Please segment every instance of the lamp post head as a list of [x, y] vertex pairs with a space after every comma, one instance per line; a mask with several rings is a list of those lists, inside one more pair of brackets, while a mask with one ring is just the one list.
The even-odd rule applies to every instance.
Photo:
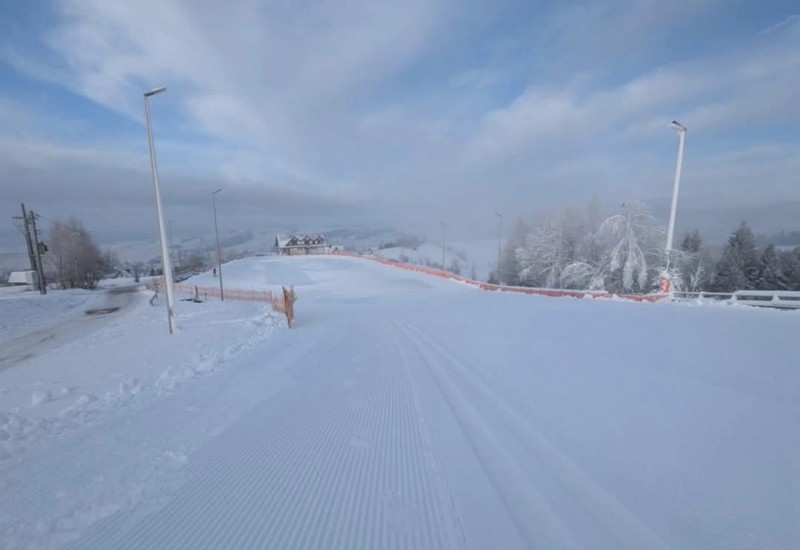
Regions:
[[502, 214], [497, 211], [495, 211], [495, 215], [499, 217], [500, 218], [504, 217], [502, 215]]
[[671, 126], [681, 132], [686, 132], [687, 128], [683, 125], [681, 124], [677, 121], [673, 120], [671, 123]]
[[218, 189], [212, 192], [212, 195], [214, 195], [222, 191], [221, 187], [220, 189]]
[[168, 89], [167, 88], [162, 86], [162, 87], [155, 88], [149, 91], [144, 92], [144, 96], [146, 97], [150, 97], [157, 94], [164, 92]]

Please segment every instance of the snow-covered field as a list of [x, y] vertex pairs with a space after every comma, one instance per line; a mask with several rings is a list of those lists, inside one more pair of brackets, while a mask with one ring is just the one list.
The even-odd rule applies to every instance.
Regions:
[[[10, 548], [509, 548], [792, 548], [800, 546], [798, 503], [800, 440], [800, 312], [551, 298], [486, 293], [463, 285], [362, 260], [341, 257], [242, 259], [225, 265], [225, 287], [245, 289], [294, 285], [298, 295], [296, 327], [288, 331], [258, 305], [232, 302], [178, 303], [179, 334], [167, 336], [163, 307], [151, 307], [140, 293], [101, 325], [74, 329], [74, 337], [0, 372], [0, 548]], [[190, 282], [206, 287], [217, 280], [203, 274]], [[3, 335], [4, 350], [26, 334]], [[73, 324], [79, 303], [62, 317]], [[0, 298], [0, 317], [7, 323], [6, 302]]]
[[[475, 241], [458, 241], [446, 243], [445, 262], [448, 269], [452, 268], [453, 260], [457, 259], [462, 276], [473, 278], [480, 281], [487, 281], [491, 272], [495, 269], [497, 262], [497, 240], [477, 240]], [[432, 266], [440, 266], [442, 261], [442, 250], [441, 243], [437, 244], [427, 242], [413, 248], [407, 247], [394, 247], [377, 250], [374, 254], [382, 258], [415, 265]]]

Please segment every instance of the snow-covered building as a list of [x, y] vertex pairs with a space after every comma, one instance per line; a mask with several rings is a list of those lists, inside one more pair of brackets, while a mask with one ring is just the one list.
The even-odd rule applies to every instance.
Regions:
[[324, 235], [320, 234], [297, 234], [293, 235], [276, 235], [275, 246], [279, 255], [297, 255], [320, 254], [328, 253], [328, 247]]
[[38, 274], [36, 271], [32, 271], [14, 271], [10, 273], [8, 280], [8, 284], [13, 285], [35, 285], [38, 280]]

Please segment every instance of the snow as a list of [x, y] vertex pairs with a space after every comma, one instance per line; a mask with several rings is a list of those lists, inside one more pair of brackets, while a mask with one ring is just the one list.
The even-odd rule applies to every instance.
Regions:
[[[495, 269], [497, 262], [497, 240], [478, 240], [476, 241], [459, 241], [447, 242], [445, 260], [448, 270], [451, 266], [453, 259], [457, 258], [461, 266], [461, 275], [470, 278], [474, 267], [476, 281], [487, 281], [491, 272]], [[432, 266], [441, 266], [442, 252], [441, 243], [431, 243], [425, 242], [414, 248], [406, 247], [393, 247], [376, 250], [375, 255], [381, 258], [415, 265]]]
[[96, 295], [88, 291], [79, 290], [75, 291], [51, 292], [46, 295], [42, 295], [37, 291], [20, 291], [18, 287], [4, 287], [0, 293], [0, 347], [13, 336], [38, 328], [50, 322], [54, 316], [62, 317], [94, 300]]
[[[73, 331], [74, 339], [0, 372], [0, 428], [8, 435], [0, 450], [0, 547], [5, 548], [692, 548], [788, 548], [800, 546], [796, 517], [800, 428], [799, 313], [756, 309], [561, 299], [486, 292], [432, 277], [348, 257], [264, 258], [242, 259], [224, 266], [225, 286], [240, 289], [272, 289], [293, 284], [298, 294], [296, 328], [277, 331], [261, 305], [234, 302], [178, 303], [178, 334], [168, 336], [162, 307], [150, 307], [144, 293], [100, 325]], [[52, 401], [33, 408], [30, 395], [50, 389]], [[211, 287], [217, 280], [204, 273], [188, 283]]]
[[47, 437], [83, 426], [141, 397], [150, 397], [170, 391], [186, 380], [216, 369], [243, 348], [249, 347], [286, 322], [260, 304], [233, 302], [184, 303], [177, 316], [182, 331], [172, 337], [167, 334], [163, 304], [151, 307], [148, 302], [149, 294], [137, 286], [124, 286], [125, 281], [115, 281], [96, 293], [52, 291], [46, 296], [31, 294], [15, 298], [7, 311], [13, 312], [17, 332], [28, 323], [29, 332], [14, 337], [7, 335], [0, 353], [0, 411], [9, 411], [0, 417], [13, 425], [7, 451], [19, 452]]
[[31, 397], [31, 402], [32, 406], [36, 407], [52, 401], [52, 395], [49, 389], [42, 391], [34, 391]]

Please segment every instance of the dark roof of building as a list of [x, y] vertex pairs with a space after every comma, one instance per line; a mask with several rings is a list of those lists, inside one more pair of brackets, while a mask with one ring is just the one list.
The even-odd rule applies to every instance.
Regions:
[[276, 235], [276, 245], [280, 248], [284, 248], [294, 246], [320, 246], [326, 244], [325, 238], [323, 234], [294, 234], [290, 235]]

